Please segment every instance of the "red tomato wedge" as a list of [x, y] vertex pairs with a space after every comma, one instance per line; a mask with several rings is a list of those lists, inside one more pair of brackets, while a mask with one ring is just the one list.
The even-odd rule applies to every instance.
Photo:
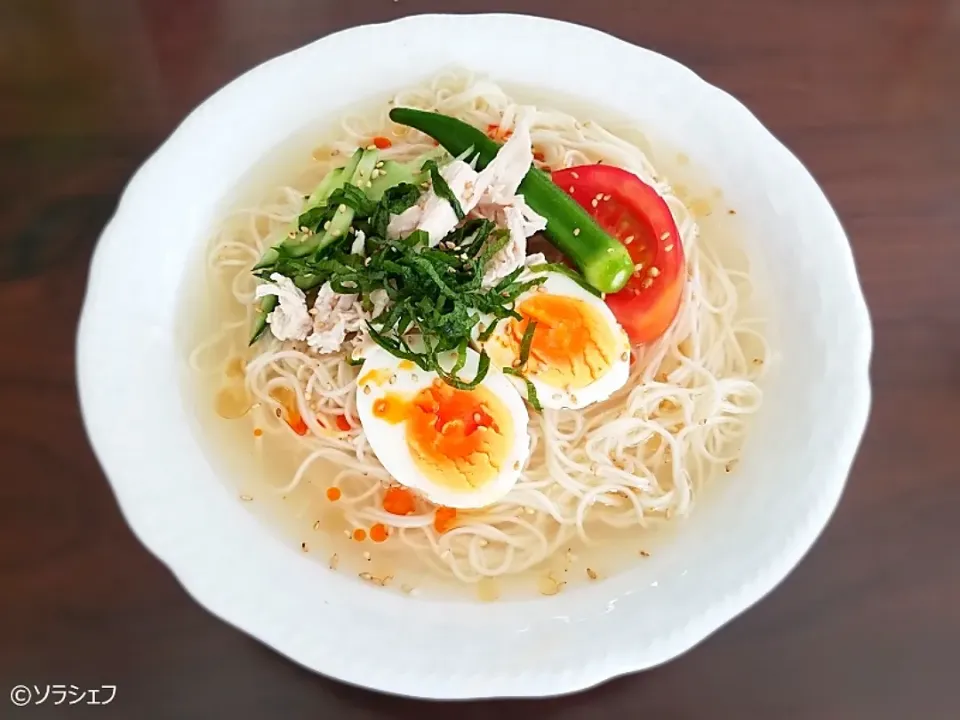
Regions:
[[686, 275], [684, 255], [679, 233], [668, 206], [655, 190], [628, 171], [608, 165], [597, 164], [566, 168], [552, 173], [553, 181], [578, 202], [597, 222], [601, 227], [625, 245], [637, 269], [623, 289], [606, 296], [606, 302], [634, 344], [653, 342], [668, 329], [679, 309]]

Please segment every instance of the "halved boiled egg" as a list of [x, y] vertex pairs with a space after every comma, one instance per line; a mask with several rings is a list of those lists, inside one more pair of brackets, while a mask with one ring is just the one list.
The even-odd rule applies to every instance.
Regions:
[[[455, 508], [480, 508], [492, 504], [504, 496], [516, 483], [529, 456], [528, 413], [521, 396], [501, 372], [493, 367], [475, 389], [462, 390], [449, 385], [434, 372], [423, 371], [411, 362], [397, 358], [378, 346], [366, 355], [357, 383], [357, 411], [370, 445], [385, 468], [400, 484], [418, 491], [433, 503]], [[466, 365], [457, 375], [466, 382], [475, 376], [480, 355], [468, 349]], [[449, 373], [456, 359], [456, 352], [440, 358], [440, 365]]]
[[[626, 334], [607, 305], [572, 279], [559, 272], [531, 273], [530, 277], [546, 277], [544, 284], [518, 297], [514, 307], [522, 319], [501, 319], [492, 335], [482, 345], [496, 367], [518, 367], [521, 359], [523, 338], [529, 323], [536, 322], [526, 364], [521, 369], [524, 375], [533, 384], [542, 407], [578, 409], [608, 398], [626, 383], [629, 375], [630, 345]], [[525, 383], [511, 377], [520, 389]]]

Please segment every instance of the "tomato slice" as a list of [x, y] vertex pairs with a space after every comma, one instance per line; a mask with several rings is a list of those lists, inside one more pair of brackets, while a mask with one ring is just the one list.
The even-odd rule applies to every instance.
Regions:
[[651, 342], [664, 334], [677, 314], [682, 297], [686, 273], [684, 255], [679, 232], [668, 206], [655, 190], [628, 171], [608, 165], [598, 164], [566, 168], [552, 173], [553, 181], [568, 193], [596, 220], [599, 225], [625, 245], [637, 269], [623, 289], [606, 296], [606, 302], [634, 344]]

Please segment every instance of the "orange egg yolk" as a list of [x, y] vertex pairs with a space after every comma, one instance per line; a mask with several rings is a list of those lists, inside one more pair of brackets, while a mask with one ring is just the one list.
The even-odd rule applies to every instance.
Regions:
[[607, 372], [615, 360], [620, 347], [615, 330], [603, 315], [587, 301], [568, 296], [537, 292], [519, 303], [516, 309], [523, 320], [510, 319], [505, 324], [505, 331], [497, 334], [487, 348], [492, 360], [504, 367], [515, 365], [520, 356], [522, 340], [528, 324], [532, 321], [536, 322], [525, 372], [552, 386], [576, 389], [588, 386]]
[[455, 490], [469, 491], [486, 485], [497, 476], [508, 456], [513, 436], [513, 421], [508, 409], [503, 402], [483, 386], [468, 391], [455, 388], [438, 379], [412, 396], [391, 392], [374, 402], [373, 415], [392, 424], [406, 423], [405, 438], [415, 464], [428, 480], [439, 486]]

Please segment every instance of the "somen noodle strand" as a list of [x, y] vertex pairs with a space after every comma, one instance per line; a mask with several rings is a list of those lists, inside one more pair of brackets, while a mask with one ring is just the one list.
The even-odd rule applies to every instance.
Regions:
[[[302, 210], [305, 189], [281, 187], [267, 203], [230, 214], [217, 236], [208, 259], [209, 280], [226, 284], [235, 304], [228, 321], [190, 354], [191, 367], [203, 371], [212, 355], [246, 358], [244, 385], [255, 402], [248, 415], [267, 443], [290, 439], [301, 447], [304, 458], [288, 483], [277, 491], [287, 494], [316, 477], [318, 497], [329, 483], [343, 490], [338, 505], [350, 525], [359, 529], [378, 522], [394, 529], [387, 542], [400, 543], [432, 566], [468, 583], [532, 568], [576, 537], [588, 543], [602, 525], [624, 531], [687, 514], [704, 483], [737, 459], [748, 421], [763, 399], [757, 383], [767, 351], [760, 319], [741, 317], [743, 299], [751, 291], [749, 274], [728, 269], [698, 239], [698, 227], [691, 212], [657, 173], [641, 149], [592, 122], [580, 122], [566, 113], [517, 105], [495, 84], [460, 73], [445, 73], [422, 86], [398, 93], [389, 104], [439, 111], [483, 128], [494, 127], [506, 133], [522, 113], [532, 118], [532, 141], [546, 164], [554, 169], [599, 161], [628, 169], [661, 192], [676, 220], [688, 265], [688, 279], [679, 313], [664, 338], [635, 350], [629, 383], [608, 400], [579, 411], [547, 409], [531, 416], [532, 456], [518, 484], [498, 503], [482, 510], [459, 512], [456, 526], [442, 534], [434, 528], [432, 508], [423, 503], [413, 515], [393, 516], [382, 508], [390, 478], [373, 453], [357, 420], [355, 394], [358, 371], [342, 354], [316, 355], [301, 342], [280, 342], [268, 335], [250, 350], [245, 345], [253, 317], [255, 279], [248, 270], [262, 252], [278, 240]], [[389, 123], [386, 106], [381, 113], [344, 117], [329, 156], [318, 169], [326, 172], [378, 135], [389, 138], [393, 144], [381, 156], [406, 161], [434, 148], [434, 142], [416, 131]], [[289, 411], [276, 392], [287, 387], [309, 432], [297, 437], [286, 427], [284, 413]], [[348, 423], [350, 430], [336, 429], [338, 416]]]

